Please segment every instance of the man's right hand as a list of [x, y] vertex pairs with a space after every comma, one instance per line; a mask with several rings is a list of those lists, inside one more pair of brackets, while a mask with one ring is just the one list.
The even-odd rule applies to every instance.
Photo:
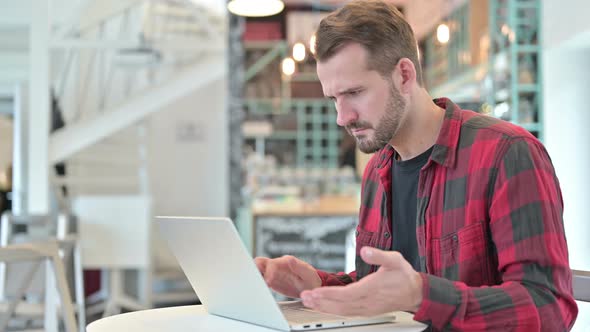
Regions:
[[309, 264], [292, 256], [281, 256], [283, 257], [272, 259], [262, 257], [258, 257], [254, 260], [258, 268], [269, 287], [275, 291], [292, 298], [299, 298], [302, 291], [316, 288], [321, 286], [321, 280], [315, 268]]

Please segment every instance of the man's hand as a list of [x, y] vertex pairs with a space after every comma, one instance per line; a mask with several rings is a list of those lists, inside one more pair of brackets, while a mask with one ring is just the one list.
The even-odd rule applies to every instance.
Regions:
[[377, 315], [399, 310], [415, 312], [420, 306], [422, 299], [422, 278], [403, 257], [399, 252], [385, 251], [365, 246], [361, 250], [361, 257], [367, 263], [380, 266], [378, 270], [359, 281], [345, 286], [332, 286], [319, 288], [302, 292], [301, 296], [305, 306], [324, 312], [350, 316], [357, 315], [366, 316]]
[[259, 270], [270, 288], [286, 296], [294, 298], [299, 298], [302, 291], [316, 288], [321, 286], [321, 280], [314, 268], [309, 264], [292, 256], [281, 256], [283, 257], [272, 259], [261, 257], [255, 258], [255, 262]]

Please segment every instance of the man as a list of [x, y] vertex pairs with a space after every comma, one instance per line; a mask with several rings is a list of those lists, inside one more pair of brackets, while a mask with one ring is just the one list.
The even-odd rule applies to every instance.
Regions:
[[301, 297], [306, 306], [320, 311], [348, 315], [369, 315], [398, 310], [414, 312], [414, 319], [429, 324], [433, 330], [563, 331], [571, 328], [578, 310], [572, 295], [571, 274], [562, 217], [563, 207], [559, 184], [549, 157], [541, 143], [524, 129], [500, 120], [460, 109], [448, 99], [431, 99], [424, 87], [413, 31], [394, 6], [379, 1], [356, 0], [323, 19], [316, 33], [317, 72], [325, 95], [335, 101], [338, 125], [344, 126], [365, 153], [375, 152], [364, 172], [357, 238], [356, 272], [332, 274], [317, 270], [292, 255], [274, 259], [256, 258], [257, 265], [270, 288], [291, 297]]

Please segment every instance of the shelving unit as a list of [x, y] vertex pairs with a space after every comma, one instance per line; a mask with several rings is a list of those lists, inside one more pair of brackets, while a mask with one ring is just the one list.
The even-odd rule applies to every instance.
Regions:
[[[540, 0], [491, 0], [490, 5], [490, 40], [492, 41], [491, 60], [492, 65], [498, 63], [499, 57], [505, 57], [508, 65], [507, 73], [502, 73], [492, 69], [489, 73], [492, 82], [490, 95], [494, 97], [489, 99], [489, 104], [493, 108], [502, 103], [506, 103], [508, 111], [501, 117], [514, 123], [521, 125], [531, 131], [541, 139], [543, 138], [542, 111], [542, 72], [540, 51], [541, 29], [540, 25], [541, 7]], [[499, 94], [504, 98], [498, 98]]]
[[272, 100], [250, 99], [244, 102], [246, 113], [274, 124], [283, 120], [287, 121], [294, 120], [295, 126], [287, 129], [278, 126], [269, 136], [265, 137], [265, 141], [291, 141], [294, 145], [294, 150], [296, 166], [305, 167], [338, 167], [338, 162], [340, 141], [342, 137], [342, 131], [337, 125], [335, 119], [336, 113], [333, 102], [322, 99], [294, 99]]
[[[300, 167], [337, 167], [338, 163], [340, 142], [342, 137], [342, 130], [336, 125], [336, 112], [333, 102], [322, 98], [293, 98], [291, 91], [291, 82], [293, 78], [311, 82], [317, 82], [317, 76], [307, 73], [300, 73], [290, 78], [281, 76], [279, 72], [280, 61], [287, 55], [287, 45], [284, 41], [253, 43], [245, 45], [247, 62], [248, 66], [245, 73], [246, 89], [246, 97], [243, 101], [246, 121], [251, 120], [269, 122], [273, 128], [272, 132], [263, 138], [264, 143], [257, 146], [267, 150], [273, 149], [273, 143], [278, 146], [280, 150], [290, 149], [294, 156], [294, 165]], [[249, 89], [258, 93], [248, 94]], [[255, 99], [253, 95], [265, 97]], [[248, 52], [257, 54], [249, 56]]]
[[[543, 136], [542, 83], [542, 71], [540, 51], [541, 29], [541, 0], [483, 0], [475, 2], [468, 2], [450, 15], [447, 21], [451, 29], [450, 42], [444, 46], [436, 41], [435, 30], [425, 41], [425, 70], [427, 83], [432, 96], [448, 96], [458, 101], [483, 103], [482, 111], [522, 126], [542, 140]], [[481, 9], [487, 7], [487, 16], [485, 20], [477, 16]], [[481, 8], [473, 8], [476, 4]]]
[[297, 164], [300, 166], [323, 166], [338, 167], [338, 162], [339, 147], [341, 136], [341, 132], [336, 123], [335, 115], [336, 113], [333, 101], [317, 100], [294, 100], [294, 105], [297, 112], [297, 121], [298, 125], [297, 136]]
[[472, 9], [469, 1], [451, 14], [446, 22], [453, 37], [445, 44], [441, 43], [437, 40], [436, 31], [427, 37], [426, 42], [426, 68], [429, 69], [425, 71], [426, 81], [433, 86], [438, 86], [447, 82], [458, 73], [466, 71], [469, 67], [471, 63], [470, 37], [470, 12]]

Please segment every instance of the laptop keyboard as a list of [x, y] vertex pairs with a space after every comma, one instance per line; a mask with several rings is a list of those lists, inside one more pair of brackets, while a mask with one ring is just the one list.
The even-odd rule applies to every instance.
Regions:
[[291, 322], [300, 324], [320, 322], [333, 321], [341, 321], [346, 318], [341, 316], [330, 314], [317, 312], [303, 306], [301, 302], [295, 302], [291, 303], [284, 303], [279, 306], [286, 319]]

